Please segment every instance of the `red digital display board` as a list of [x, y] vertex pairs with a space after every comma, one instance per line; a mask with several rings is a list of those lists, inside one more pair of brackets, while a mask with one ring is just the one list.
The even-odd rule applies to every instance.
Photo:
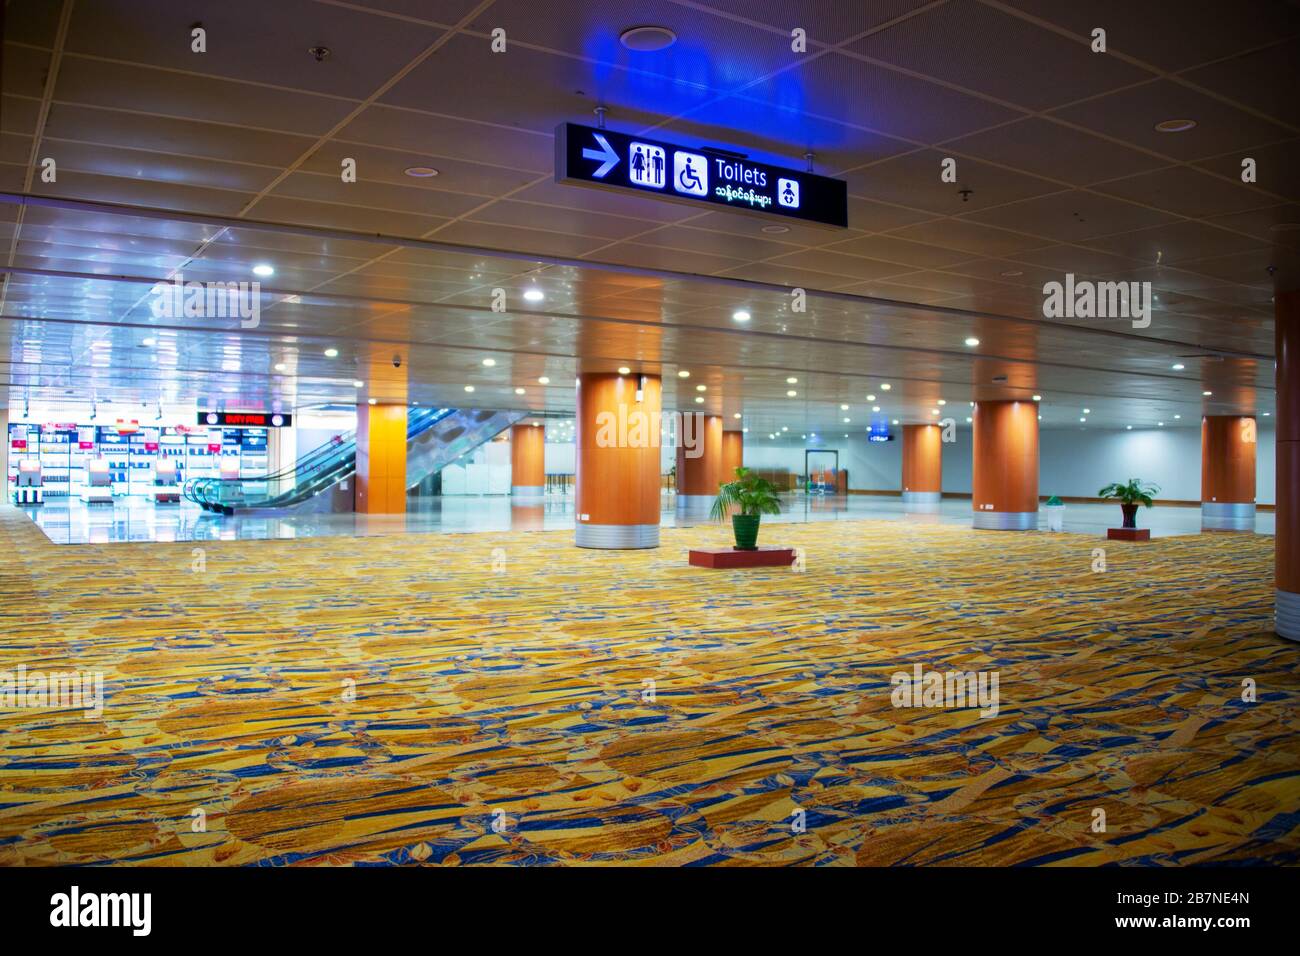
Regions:
[[249, 427], [266, 428], [291, 426], [292, 414], [249, 412], [199, 412], [197, 424], [210, 426]]

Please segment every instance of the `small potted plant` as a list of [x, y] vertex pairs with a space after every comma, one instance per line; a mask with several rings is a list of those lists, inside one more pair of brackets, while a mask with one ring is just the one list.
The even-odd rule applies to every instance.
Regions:
[[1129, 529], [1136, 528], [1136, 515], [1139, 504], [1150, 508], [1154, 505], [1153, 495], [1159, 492], [1159, 486], [1134, 478], [1125, 483], [1113, 483], [1099, 490], [1098, 495], [1104, 499], [1116, 499], [1120, 501], [1123, 514], [1123, 528]]
[[736, 550], [757, 551], [757, 537], [762, 514], [780, 514], [780, 502], [774, 486], [744, 466], [735, 468], [735, 480], [721, 485], [711, 511], [711, 518], [721, 522], [730, 512]]
[[1047, 513], [1048, 531], [1059, 532], [1063, 530], [1063, 518], [1065, 507], [1059, 496], [1052, 495], [1045, 503], [1043, 510]]

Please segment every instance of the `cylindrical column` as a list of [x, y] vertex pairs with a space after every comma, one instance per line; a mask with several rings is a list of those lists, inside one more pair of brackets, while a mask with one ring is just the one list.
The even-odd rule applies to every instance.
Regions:
[[542, 497], [545, 492], [545, 469], [544, 465], [545, 429], [539, 425], [512, 425], [511, 434], [511, 454], [512, 472], [511, 495], [521, 497]]
[[1208, 530], [1255, 531], [1256, 460], [1256, 419], [1246, 416], [1204, 416], [1202, 422], [1202, 461], [1201, 494], [1202, 528]]
[[1277, 634], [1292, 640], [1300, 640], [1300, 509], [1297, 505], [1295, 493], [1300, 484], [1300, 291], [1275, 293], [1276, 421], [1275, 612]]
[[905, 506], [919, 505], [936, 507], [941, 501], [941, 428], [933, 424], [903, 425], [902, 464], [902, 499]]
[[580, 374], [577, 390], [576, 435], [576, 544], [581, 547], [618, 549], [658, 547], [659, 541], [660, 513], [660, 472], [661, 382], [658, 376], [626, 376], [604, 372]]
[[735, 480], [735, 472], [736, 468], [743, 466], [743, 433], [739, 431], [724, 431], [722, 437], [722, 471], [719, 480], [724, 483]]
[[682, 412], [679, 417], [678, 441], [676, 453], [677, 475], [676, 507], [678, 511], [694, 514], [708, 511], [716, 497], [722, 476], [722, 417], [698, 413]]
[[973, 413], [973, 528], [994, 530], [1036, 530], [1038, 515], [1038, 437], [1037, 406], [1031, 401], [977, 401]]

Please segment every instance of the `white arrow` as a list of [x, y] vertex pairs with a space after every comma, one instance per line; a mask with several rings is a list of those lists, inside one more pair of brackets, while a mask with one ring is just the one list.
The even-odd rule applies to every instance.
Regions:
[[609, 144], [605, 137], [598, 133], [593, 133], [594, 138], [602, 148], [598, 150], [583, 148], [583, 157], [590, 160], [597, 161], [603, 163], [592, 173], [595, 178], [602, 178], [619, 162], [620, 156]]

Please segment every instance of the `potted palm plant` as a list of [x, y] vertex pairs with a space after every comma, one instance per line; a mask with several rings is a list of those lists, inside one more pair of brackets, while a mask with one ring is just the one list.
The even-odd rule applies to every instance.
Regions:
[[1123, 528], [1136, 528], [1135, 520], [1138, 506], [1143, 505], [1149, 508], [1155, 503], [1152, 496], [1160, 491], [1157, 485], [1132, 478], [1126, 483], [1113, 483], [1099, 490], [1098, 495], [1104, 499], [1116, 499], [1120, 501], [1123, 514]]
[[747, 468], [742, 466], [735, 469], [735, 480], [721, 485], [711, 511], [711, 518], [721, 522], [730, 512], [736, 549], [750, 551], [757, 550], [757, 537], [762, 514], [780, 514], [780, 503], [773, 485]]

